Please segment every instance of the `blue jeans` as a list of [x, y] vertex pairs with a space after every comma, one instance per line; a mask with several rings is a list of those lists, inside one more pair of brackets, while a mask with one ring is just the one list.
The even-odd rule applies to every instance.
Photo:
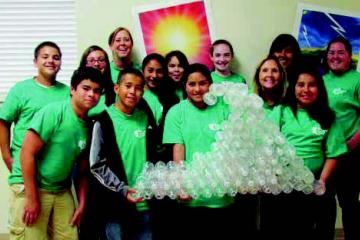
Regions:
[[129, 232], [124, 229], [120, 222], [108, 222], [106, 225], [106, 236], [108, 240], [122, 240], [126, 239], [145, 240], [152, 240], [152, 232], [150, 220], [150, 216], [149, 212], [139, 212], [137, 218], [137, 226], [133, 226], [132, 228], [135, 232]]

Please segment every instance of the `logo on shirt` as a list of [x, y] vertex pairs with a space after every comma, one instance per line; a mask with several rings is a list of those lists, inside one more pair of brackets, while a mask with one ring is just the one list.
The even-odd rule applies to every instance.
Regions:
[[347, 90], [340, 88], [334, 88], [336, 89], [332, 89], [334, 90], [332, 91], [334, 95], [341, 95], [347, 92]]
[[78, 146], [80, 149], [81, 150], [85, 149], [86, 145], [86, 140], [79, 140], [78, 145]]
[[138, 138], [140, 138], [144, 137], [146, 132], [143, 130], [135, 130], [134, 132], [134, 136]]
[[215, 123], [210, 123], [208, 126], [210, 130], [215, 131], [216, 131], [220, 130], [220, 125]]
[[312, 133], [315, 135], [322, 136], [320, 135], [325, 135], [327, 131], [328, 130], [324, 130], [322, 129], [318, 126], [312, 128]]

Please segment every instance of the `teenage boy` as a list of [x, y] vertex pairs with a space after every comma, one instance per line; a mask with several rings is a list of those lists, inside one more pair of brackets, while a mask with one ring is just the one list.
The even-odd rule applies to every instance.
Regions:
[[[33, 62], [38, 71], [37, 76], [31, 78], [17, 83], [9, 92], [5, 101], [0, 109], [0, 147], [3, 159], [8, 169], [12, 173], [9, 178], [9, 184], [18, 181], [21, 177], [21, 172], [19, 156], [21, 147], [27, 128], [35, 113], [48, 104], [52, 102], [64, 100], [69, 97], [69, 87], [61, 83], [56, 81], [56, 76], [61, 66], [61, 59], [62, 55], [59, 47], [54, 42], [41, 42], [35, 49]], [[12, 143], [10, 148], [10, 130], [12, 122], [14, 125]]]
[[[90, 122], [87, 117], [87, 112], [97, 104], [102, 91], [102, 77], [99, 70], [92, 68], [83, 68], [75, 71], [71, 80], [70, 100], [48, 104], [35, 115], [29, 126], [22, 146], [20, 155], [23, 178], [11, 184], [11, 210], [10, 215], [11, 237], [15, 239], [48, 239], [49, 234], [51, 239], [78, 239], [77, 228], [84, 210], [86, 196], [87, 182], [85, 175], [88, 164], [84, 151], [86, 146]], [[70, 190], [72, 171], [75, 164], [79, 167], [79, 185], [78, 189], [79, 205], [75, 211], [74, 200]]]
[[101, 210], [106, 212], [105, 221], [107, 223], [106, 230], [107, 239], [122, 239], [131, 236], [131, 239], [152, 239], [152, 230], [150, 226], [150, 217], [148, 204], [141, 199], [135, 198], [131, 194], [135, 191], [130, 188], [136, 183], [136, 177], [141, 173], [146, 161], [155, 161], [156, 143], [155, 138], [156, 124], [150, 108], [142, 98], [144, 90], [145, 81], [141, 71], [134, 69], [123, 69], [120, 74], [118, 81], [114, 88], [118, 98], [117, 102], [111, 106], [102, 114], [94, 125], [90, 154], [90, 167], [93, 174], [100, 182], [105, 187], [104, 194], [101, 194], [97, 200], [104, 204], [95, 204], [96, 208], [103, 207]]

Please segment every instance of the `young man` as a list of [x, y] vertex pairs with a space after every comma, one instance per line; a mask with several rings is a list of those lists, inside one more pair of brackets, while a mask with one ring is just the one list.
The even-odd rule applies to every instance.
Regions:
[[[47, 104], [52, 102], [64, 100], [69, 97], [69, 88], [65, 85], [56, 81], [56, 76], [61, 66], [61, 52], [59, 47], [53, 42], [43, 42], [35, 48], [34, 55], [34, 64], [38, 71], [38, 76], [17, 83], [10, 91], [5, 101], [0, 109], [0, 147], [3, 159], [11, 174], [9, 178], [9, 184], [21, 180], [21, 172], [19, 156], [22, 143], [28, 126], [35, 113]], [[13, 136], [11, 147], [10, 146], [10, 130], [12, 122], [14, 123]]]
[[[102, 216], [106, 225], [106, 234], [108, 239], [121, 239], [131, 236], [135, 239], [141, 239], [143, 240], [152, 238], [152, 232], [149, 221], [150, 217], [148, 204], [141, 199], [134, 198], [132, 195], [133, 191], [131, 188], [136, 182], [136, 177], [141, 173], [146, 161], [154, 161], [156, 149], [155, 138], [156, 123], [150, 109], [142, 98], [143, 94], [145, 81], [141, 71], [134, 69], [124, 69], [120, 74], [119, 79], [115, 87], [115, 91], [118, 97], [117, 102], [108, 108], [104, 113], [100, 115], [94, 126], [90, 154], [90, 167], [93, 174], [100, 182], [103, 186], [96, 189], [98, 198], [91, 200], [97, 200], [90, 205], [94, 206], [86, 211], [93, 213], [101, 208], [99, 214], [106, 212], [107, 214]], [[86, 226], [93, 229], [98, 226]], [[92, 184], [93, 191], [97, 184]], [[89, 236], [87, 238], [83, 237], [83, 239], [94, 239]]]
[[[34, 117], [29, 126], [22, 146], [20, 155], [23, 180], [19, 180], [11, 184], [12, 195], [11, 204], [11, 229], [10, 236], [19, 239], [47, 239], [49, 234], [52, 239], [78, 239], [77, 230], [85, 205], [87, 182], [84, 174], [88, 165], [86, 155], [82, 155], [86, 146], [90, 122], [87, 118], [87, 112], [98, 103], [102, 90], [102, 77], [99, 70], [92, 68], [83, 68], [75, 71], [71, 80], [71, 100], [49, 104], [40, 110]], [[71, 174], [77, 159], [79, 174], [79, 207], [75, 210], [74, 200], [70, 190], [71, 186]]]

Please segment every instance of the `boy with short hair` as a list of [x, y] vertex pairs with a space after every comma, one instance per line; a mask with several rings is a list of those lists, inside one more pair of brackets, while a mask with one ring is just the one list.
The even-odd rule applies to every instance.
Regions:
[[[38, 71], [38, 75], [29, 79], [19, 82], [12, 87], [0, 109], [0, 147], [3, 159], [11, 174], [9, 178], [9, 183], [16, 181], [21, 177], [20, 159], [19, 161], [20, 150], [27, 128], [35, 113], [47, 104], [52, 102], [66, 100], [69, 96], [69, 87], [62, 83], [56, 81], [56, 76], [61, 66], [61, 58], [62, 56], [60, 48], [53, 42], [46, 41], [41, 43], [35, 48], [34, 55], [34, 65]], [[12, 122], [14, 125], [12, 143], [10, 147], [10, 131]]]
[[[86, 146], [90, 122], [87, 117], [87, 112], [98, 103], [102, 90], [102, 77], [99, 70], [92, 68], [83, 68], [75, 71], [71, 80], [71, 100], [49, 104], [37, 113], [30, 124], [23, 143], [20, 156], [23, 179], [13, 183], [10, 187], [12, 191], [11, 202], [11, 237], [18, 239], [47, 239], [49, 234], [52, 239], [78, 239], [76, 227], [79, 223], [84, 210], [86, 196], [87, 182], [85, 175], [88, 164], [86, 160], [86, 155], [82, 155]], [[71, 174], [77, 159], [79, 167], [79, 207], [75, 210], [74, 200], [70, 190], [71, 186]]]

